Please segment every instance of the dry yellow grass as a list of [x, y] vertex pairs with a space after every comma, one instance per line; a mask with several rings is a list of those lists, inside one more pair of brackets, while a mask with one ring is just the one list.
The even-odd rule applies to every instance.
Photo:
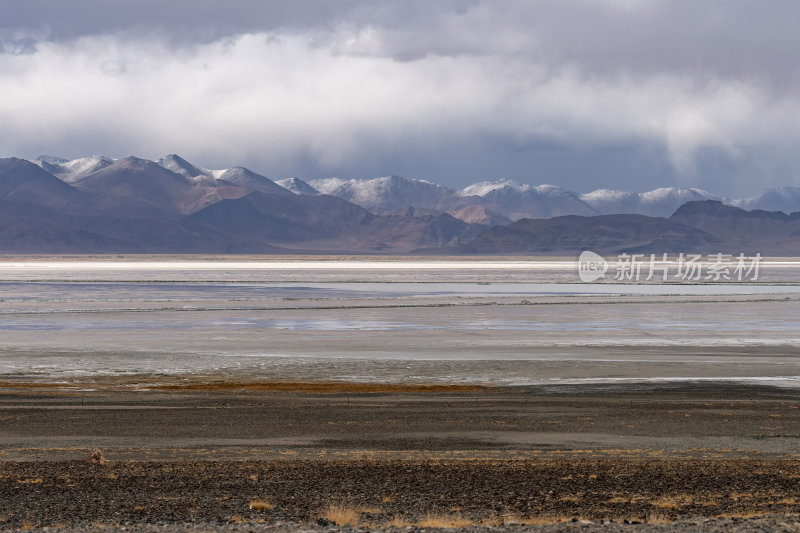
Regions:
[[19, 485], [20, 484], [40, 484], [44, 481], [43, 480], [42, 478], [28, 478], [26, 479], [22, 479], [18, 480]]
[[326, 519], [339, 525], [344, 525], [348, 524], [352, 526], [356, 526], [360, 523], [361, 517], [361, 510], [353, 507], [349, 507], [342, 504], [331, 504], [321, 513], [321, 517]]
[[677, 509], [686, 502], [681, 497], [674, 496], [665, 496], [651, 501], [651, 505], [653, 505], [662, 509]]
[[527, 525], [543, 525], [560, 523], [570, 521], [573, 517], [572, 515], [560, 514], [545, 514], [537, 516], [530, 516], [512, 515], [508, 514], [503, 516], [502, 524], [517, 523]]
[[693, 502], [695, 505], [699, 505], [705, 507], [712, 507], [718, 505], [718, 502], [713, 500], [704, 500], [700, 499], [702, 500], [696, 500]]
[[742, 519], [759, 518], [764, 516], [767, 512], [759, 511], [751, 511], [749, 512], [743, 512], [727, 513], [716, 515], [715, 518], [737, 518]]
[[460, 515], [429, 514], [416, 524], [418, 527], [433, 528], [459, 528], [474, 525], [474, 522]]
[[102, 450], [94, 449], [89, 455], [86, 459], [87, 462], [92, 463], [99, 464], [101, 465], [105, 463], [105, 459]]
[[485, 523], [478, 524], [460, 515], [430, 514], [421, 520], [415, 521], [408, 520], [397, 516], [385, 525], [392, 527], [399, 528], [413, 527], [436, 528], [459, 528], [480, 525], [499, 525], [500, 520], [492, 520], [491, 524]]
[[676, 509], [688, 505], [698, 505], [706, 507], [716, 506], [719, 503], [713, 499], [713, 497], [720, 497], [720, 495], [712, 494], [705, 495], [705, 497], [700, 497], [700, 495], [684, 493], [665, 495], [649, 500], [643, 499], [654, 506], [663, 509]]
[[670, 517], [662, 513], [649, 513], [646, 518], [646, 522], [652, 524], [664, 524], [669, 523], [673, 521]]
[[477, 525], [488, 527], [499, 527], [504, 525], [504, 521], [496, 515], [492, 515], [482, 518], [481, 521]]
[[273, 509], [274, 505], [267, 501], [262, 499], [258, 499], [249, 501], [249, 509], [257, 511], [267, 511]]
[[385, 494], [381, 496], [381, 499], [382, 503], [393, 503], [397, 501], [397, 497], [394, 495], [389, 494]]

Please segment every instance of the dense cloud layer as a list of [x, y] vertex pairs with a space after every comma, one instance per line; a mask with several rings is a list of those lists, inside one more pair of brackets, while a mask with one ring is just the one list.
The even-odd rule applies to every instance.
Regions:
[[394, 173], [460, 185], [487, 178], [506, 177], [532, 183], [550, 182], [581, 190], [610, 186], [644, 189], [662, 185], [697, 185], [732, 194], [748, 193], [769, 184], [800, 185], [800, 157], [795, 154], [800, 136], [800, 69], [793, 57], [800, 43], [793, 25], [800, 17], [800, 3], [788, 0], [757, 1], [605, 0], [342, 2], [289, 2], [184, 0], [171, 2], [0, 0], [0, 154], [34, 157], [43, 151], [70, 158], [95, 153], [154, 157], [173, 151], [213, 168], [243, 163], [273, 177], [340, 175], [362, 177]]

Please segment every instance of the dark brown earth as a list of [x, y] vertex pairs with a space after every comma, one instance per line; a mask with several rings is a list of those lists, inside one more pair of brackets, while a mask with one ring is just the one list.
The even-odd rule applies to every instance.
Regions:
[[[288, 521], [303, 523], [336, 518], [330, 505], [356, 514], [346, 521], [380, 526], [392, 523], [419, 524], [429, 519], [492, 525], [515, 522], [569, 521], [572, 517], [594, 520], [656, 522], [700, 516], [749, 516], [800, 511], [800, 461], [717, 460], [565, 459], [540, 459], [530, 460], [323, 460], [119, 462], [98, 463], [89, 461], [41, 462], [4, 462], [0, 467], [3, 526], [49, 526], [61, 524], [200, 523], [211, 524]], [[265, 502], [273, 508], [259, 510], [254, 502]]]
[[102, 448], [108, 459], [205, 458], [206, 453], [192, 450], [213, 449], [232, 458], [275, 458], [285, 451], [316, 459], [324, 449], [328, 454], [422, 452], [427, 450], [502, 455], [535, 455], [543, 452], [606, 453], [627, 450], [635, 455], [718, 459], [740, 457], [789, 457], [800, 453], [800, 392], [775, 388], [707, 384], [701, 385], [508, 388], [325, 384], [214, 381], [196, 376], [182, 381], [151, 376], [57, 387], [40, 383], [35, 388], [23, 382], [0, 384], [0, 456], [9, 459], [79, 459], [95, 448]]
[[628, 520], [688, 531], [702, 523], [714, 530], [735, 530], [744, 523], [752, 529], [791, 531], [800, 507], [800, 398], [796, 391], [754, 387], [703, 386], [501, 389], [360, 388], [356, 386], [252, 383], [218, 385], [196, 378], [179, 384], [150, 376], [148, 391], [134, 390], [136, 381], [95, 383], [90, 391], [81, 383], [68, 387], [5, 386], [0, 397], [0, 521], [3, 528], [108, 525], [227, 528], [245, 527], [328, 528], [328, 521], [373, 527], [500, 526], [591, 520], [599, 528], [616, 528]]

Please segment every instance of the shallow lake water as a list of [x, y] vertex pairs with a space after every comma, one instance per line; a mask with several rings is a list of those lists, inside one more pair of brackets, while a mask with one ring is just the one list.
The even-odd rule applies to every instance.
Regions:
[[[794, 387], [800, 385], [800, 328], [796, 323], [800, 304], [800, 286], [786, 282], [725, 284], [586, 284], [562, 281], [566, 273], [551, 274], [552, 262], [533, 270], [535, 283], [507, 279], [509, 271], [519, 276], [518, 263], [480, 265], [481, 281], [465, 281], [474, 265], [429, 269], [422, 280], [410, 281], [397, 272], [413, 272], [412, 268], [363, 269], [327, 268], [291, 270], [294, 280], [278, 279], [290, 270], [240, 268], [174, 266], [138, 270], [133, 266], [106, 268], [80, 262], [63, 268], [27, 269], [0, 268], [0, 379], [90, 379], [94, 376], [220, 374], [245, 379], [307, 379], [401, 382], [447, 382], [526, 385], [570, 383], [607, 383], [697, 381], [752, 382]], [[247, 279], [256, 271], [268, 279]], [[215, 278], [218, 273], [232, 279], [223, 282]]]

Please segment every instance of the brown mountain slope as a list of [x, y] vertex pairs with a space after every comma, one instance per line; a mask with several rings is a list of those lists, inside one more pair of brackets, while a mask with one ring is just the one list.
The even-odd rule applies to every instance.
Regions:
[[80, 208], [85, 206], [86, 201], [78, 190], [37, 166], [26, 160], [15, 158], [0, 159], [0, 201], [12, 202], [18, 204], [48, 206], [58, 208]]
[[173, 217], [194, 212], [223, 199], [241, 197], [247, 192], [241, 188], [230, 184], [217, 185], [206, 183], [195, 183], [150, 161], [133, 157], [129, 157], [116, 162], [75, 182], [76, 187], [93, 195], [93, 208], [105, 212], [113, 212], [118, 216], [168, 216]]
[[766, 253], [791, 256], [800, 255], [800, 212], [788, 214], [778, 211], [746, 210], [736, 207], [725, 205], [717, 201], [688, 202], [682, 206], [671, 216], [669, 220], [697, 228], [726, 243], [726, 249], [718, 252], [733, 253]]
[[402, 214], [383, 216], [373, 214], [349, 202], [326, 195], [277, 195], [254, 192], [240, 199], [222, 201], [193, 214], [188, 220], [202, 223], [236, 235], [246, 235], [250, 240], [296, 249], [359, 252], [374, 252], [378, 251], [407, 252], [423, 247], [438, 247], [456, 242], [474, 227], [445, 214], [428, 214], [416, 215], [413, 210]]
[[657, 252], [669, 252], [708, 247], [717, 244], [717, 238], [695, 228], [666, 219], [639, 215], [604, 215], [591, 217], [567, 216], [548, 219], [523, 219], [506, 226], [496, 226], [485, 231], [467, 244], [456, 247], [452, 251], [465, 254], [506, 254], [527, 253], [572, 255], [588, 249], [601, 253], [616, 253], [621, 251], [650, 250]]

